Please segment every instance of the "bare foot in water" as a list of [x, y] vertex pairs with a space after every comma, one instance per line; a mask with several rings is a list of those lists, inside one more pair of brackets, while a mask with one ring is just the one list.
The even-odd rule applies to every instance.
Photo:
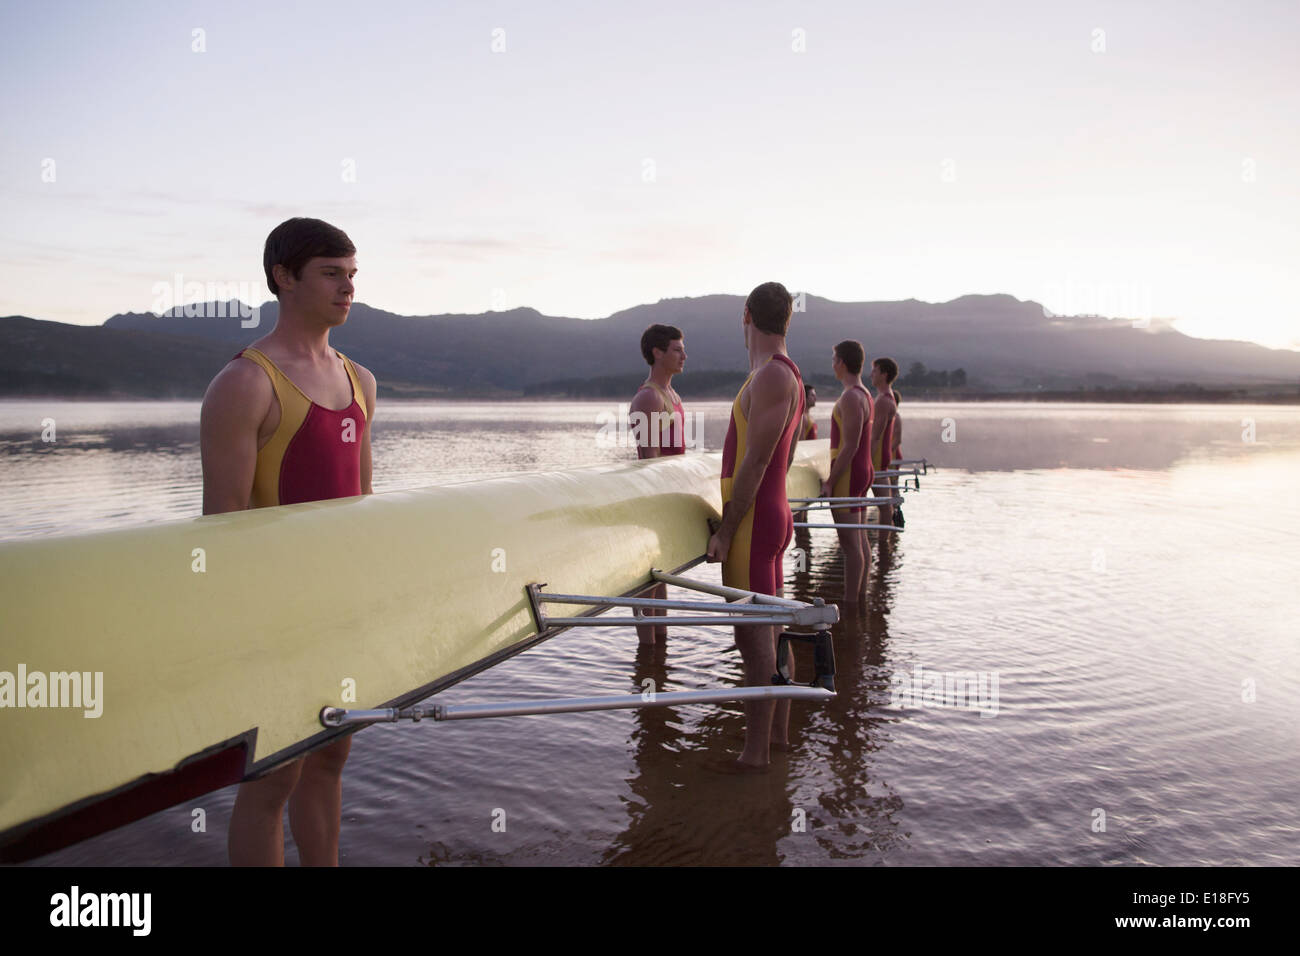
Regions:
[[[770, 740], [769, 747], [770, 752], [790, 752], [793, 748], [788, 741], [784, 741]], [[725, 735], [728, 740], [736, 742], [743, 742], [744, 738], [743, 732], [737, 732], [737, 733]]]
[[705, 769], [715, 773], [730, 775], [757, 775], [766, 774], [769, 770], [770, 764], [756, 765], [741, 762], [734, 758], [715, 758], [705, 763]]

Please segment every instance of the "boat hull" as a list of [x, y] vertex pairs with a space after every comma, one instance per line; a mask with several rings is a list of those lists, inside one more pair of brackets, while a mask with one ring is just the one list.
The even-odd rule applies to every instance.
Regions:
[[[85, 707], [5, 707], [0, 713], [0, 853], [9, 859], [29, 857], [282, 764], [350, 731], [322, 729], [317, 716], [323, 707], [373, 708], [411, 703], [539, 639], [525, 592], [529, 583], [545, 582], [556, 592], [619, 595], [645, 587], [651, 566], [673, 571], [697, 561], [708, 546], [708, 521], [719, 516], [719, 454], [713, 453], [459, 483], [425, 489], [238, 512], [89, 535], [0, 543], [0, 596], [5, 610], [0, 670], [102, 674], [101, 714], [87, 717]], [[814, 496], [830, 462], [827, 441], [802, 443], [788, 482], [791, 496]]]

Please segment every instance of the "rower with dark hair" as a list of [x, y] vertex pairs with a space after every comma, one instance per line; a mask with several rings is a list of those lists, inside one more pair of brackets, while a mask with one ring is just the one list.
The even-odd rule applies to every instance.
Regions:
[[[896, 406], [892, 397], [892, 384], [900, 372], [897, 364], [892, 358], [878, 358], [873, 361], [871, 369], [871, 383], [876, 392], [875, 403], [875, 421], [873, 425], [871, 443], [873, 468], [877, 474], [888, 469], [891, 459], [893, 444], [893, 428], [896, 415]], [[888, 505], [879, 505], [880, 524], [892, 525], [892, 507]], [[882, 542], [886, 540], [882, 531]]]
[[[901, 403], [901, 395], [897, 389], [892, 389], [892, 394], [895, 402], [896, 410], [894, 421], [892, 446], [891, 451], [891, 462], [895, 463], [902, 460], [901, 443], [903, 423], [901, 416], [896, 407]], [[893, 508], [893, 524], [900, 529], [904, 527], [904, 517], [901, 504]], [[890, 479], [890, 484], [897, 487], [898, 481], [896, 477]]]
[[[793, 521], [787, 495], [787, 474], [795, 452], [795, 440], [804, 412], [804, 390], [800, 372], [787, 353], [786, 338], [794, 299], [782, 284], [770, 281], [755, 288], [747, 298], [742, 317], [742, 330], [751, 371], [734, 401], [724, 445], [721, 473], [722, 522], [708, 544], [707, 559], [723, 563], [723, 584], [768, 595], [783, 596], [783, 554], [793, 534]], [[721, 765], [732, 773], [762, 771], [769, 765], [771, 748], [788, 749], [789, 700], [745, 702], [746, 727], [744, 748], [738, 759]], [[748, 686], [768, 686], [776, 669], [777, 628], [767, 625], [736, 626], [736, 643], [742, 657], [745, 681]]]
[[674, 326], [655, 324], [648, 327], [642, 335], [640, 346], [643, 357], [650, 367], [646, 380], [639, 388], [630, 406], [632, 433], [636, 439], [639, 459], [683, 454], [685, 450], [684, 427], [684, 412], [680, 398], [672, 387], [673, 376], [682, 372], [687, 357], [682, 332]]
[[[832, 463], [828, 477], [822, 484], [821, 497], [858, 498], [869, 496], [873, 478], [870, 444], [874, 404], [860, 377], [866, 355], [861, 342], [846, 340], [833, 347], [832, 370], [844, 388], [832, 413], [831, 449]], [[844, 604], [857, 604], [865, 585], [866, 562], [870, 552], [863, 529], [836, 528], [845, 557]], [[862, 524], [865, 516], [865, 508], [836, 508], [832, 510], [833, 521], [838, 524]]]
[[[673, 376], [682, 372], [687, 358], [682, 331], [675, 327], [661, 324], [653, 324], [644, 331], [640, 343], [641, 353], [650, 368], [646, 380], [639, 388], [630, 405], [630, 431], [637, 443], [638, 459], [645, 459], [685, 454], [685, 416], [680, 398], [671, 385]], [[667, 627], [663, 625], [637, 625], [638, 645], [649, 646], [667, 639]], [[660, 583], [643, 596], [660, 599], [666, 598], [666, 586]], [[648, 609], [645, 614], [659, 616], [666, 614], [663, 610]]]
[[802, 428], [798, 440], [815, 440], [818, 435], [817, 425], [811, 414], [811, 409], [816, 406], [816, 393], [815, 386], [806, 383], [804, 387], [805, 395], [805, 411], [802, 421]]
[[[264, 265], [268, 286], [279, 302], [278, 320], [272, 331], [238, 353], [211, 381], [201, 407], [200, 435], [204, 515], [371, 494], [371, 432], [377, 389], [374, 375], [329, 346], [329, 331], [346, 323], [355, 292], [356, 249], [344, 231], [317, 219], [292, 218], [275, 227], [265, 242]], [[283, 865], [282, 815], [287, 802], [291, 829], [303, 865], [337, 865], [341, 802], [341, 774], [352, 742], [349, 734], [239, 787], [230, 821], [228, 848], [231, 865]], [[339, 587], [356, 585], [346, 554], [341, 557]]]

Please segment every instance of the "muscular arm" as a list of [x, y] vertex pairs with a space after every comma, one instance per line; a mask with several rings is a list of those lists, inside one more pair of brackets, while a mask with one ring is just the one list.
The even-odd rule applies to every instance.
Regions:
[[645, 416], [646, 426], [643, 436], [644, 441], [638, 444], [637, 450], [639, 459], [660, 458], [663, 449], [651, 443], [651, 432], [655, 425], [655, 414], [663, 411], [662, 401], [653, 389], [646, 388], [638, 391], [631, 402], [629, 414], [634, 415], [639, 412]]
[[361, 441], [360, 454], [360, 482], [362, 494], [372, 494], [372, 471], [371, 438], [373, 422], [377, 401], [377, 383], [375, 377], [368, 369], [354, 363], [367, 405], [367, 420]]
[[750, 407], [747, 417], [746, 452], [737, 470], [732, 488], [732, 497], [725, 510], [718, 537], [728, 545], [744, 517], [754, 505], [757, 491], [789, 419], [791, 393], [796, 383], [794, 376], [783, 363], [771, 362], [756, 374], [750, 385]]
[[201, 411], [200, 438], [203, 479], [203, 514], [216, 514], [248, 509], [256, 465], [258, 430], [270, 409], [273, 392], [269, 379], [261, 369], [246, 359], [236, 359], [226, 366], [213, 380], [206, 391]]
[[902, 428], [903, 424], [901, 416], [896, 415], [894, 423], [893, 438], [891, 453], [891, 458], [898, 458], [901, 448]]

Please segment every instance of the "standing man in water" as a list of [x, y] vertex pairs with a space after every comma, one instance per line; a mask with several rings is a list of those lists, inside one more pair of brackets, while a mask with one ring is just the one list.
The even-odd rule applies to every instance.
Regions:
[[[874, 421], [871, 435], [872, 465], [877, 474], [889, 468], [893, 444], [893, 425], [896, 414], [896, 406], [892, 397], [892, 383], [897, 378], [899, 370], [897, 363], [892, 358], [879, 358], [874, 360], [871, 369], [871, 383], [876, 392]], [[878, 505], [880, 524], [892, 525], [892, 505]], [[880, 542], [884, 543], [891, 532], [881, 531]], [[889, 490], [885, 489], [888, 496]]]
[[[844, 389], [833, 410], [831, 438], [832, 463], [828, 477], [822, 484], [821, 497], [864, 497], [870, 494], [873, 472], [870, 454], [870, 439], [873, 415], [872, 400], [860, 378], [866, 352], [860, 342], [847, 339], [833, 347], [832, 370]], [[865, 529], [837, 528], [837, 534], [845, 557], [844, 604], [858, 604], [860, 592], [865, 588], [866, 564], [870, 553]], [[838, 524], [862, 524], [865, 516], [865, 508], [832, 508], [833, 521]]]
[[[328, 346], [330, 330], [345, 323], [355, 294], [356, 248], [342, 230], [317, 219], [295, 218], [281, 223], [268, 236], [263, 255], [268, 286], [280, 304], [275, 329], [236, 355], [212, 381], [203, 400], [200, 431], [204, 483], [203, 513], [213, 514], [371, 493], [371, 431], [377, 392], [375, 376]], [[283, 865], [282, 814], [287, 801], [291, 830], [304, 866], [337, 866], [341, 808], [341, 773], [350, 748], [351, 736], [345, 736], [262, 777], [241, 783], [231, 818], [228, 847], [231, 865]], [[341, 564], [341, 584], [347, 573], [347, 564]]]
[[[895, 413], [891, 451], [891, 463], [896, 463], [902, 460], [901, 442], [902, 438], [903, 422], [899, 408], [901, 404], [901, 395], [897, 389], [891, 389], [895, 404]], [[893, 507], [893, 524], [900, 529], [904, 527], [904, 517], [901, 505]], [[898, 477], [890, 478], [890, 484], [897, 489], [898, 483]]]
[[[685, 448], [684, 430], [685, 420], [681, 399], [672, 387], [672, 378], [683, 371], [686, 357], [682, 332], [674, 326], [655, 324], [646, 328], [641, 340], [641, 352], [650, 367], [646, 380], [639, 388], [628, 410], [632, 419], [632, 431], [637, 441], [638, 458], [642, 459], [684, 454]], [[645, 422], [644, 427], [636, 427], [641, 422]]]
[[[655, 324], [646, 329], [641, 339], [641, 351], [650, 368], [646, 381], [639, 388], [630, 405], [631, 432], [637, 439], [638, 459], [680, 455], [685, 453], [685, 415], [680, 398], [672, 387], [672, 378], [683, 371], [686, 357], [682, 332], [674, 326]], [[667, 639], [667, 627], [663, 625], [637, 625], [638, 645], [649, 646]], [[666, 597], [666, 585], [661, 584], [646, 592], [647, 597], [661, 599]], [[646, 614], [661, 616], [666, 612], [650, 610]]]
[[817, 426], [811, 415], [811, 409], [816, 406], [816, 394], [815, 387], [807, 383], [804, 387], [805, 395], [805, 412], [802, 418], [802, 426], [798, 440], [815, 440], [818, 435]]
[[[782, 284], [768, 281], [752, 290], [744, 307], [742, 328], [751, 371], [734, 402], [724, 445], [721, 475], [723, 510], [721, 525], [708, 543], [707, 560], [723, 562], [723, 584], [770, 595], [783, 596], [783, 553], [794, 531], [785, 485], [804, 411], [804, 388], [799, 370], [787, 354], [786, 337], [792, 312], [792, 296]], [[745, 702], [746, 727], [744, 748], [739, 758], [723, 766], [731, 772], [762, 772], [769, 765], [771, 749], [788, 749], [789, 701]], [[746, 686], [769, 686], [776, 671], [777, 626], [736, 626], [736, 643], [741, 653]]]

